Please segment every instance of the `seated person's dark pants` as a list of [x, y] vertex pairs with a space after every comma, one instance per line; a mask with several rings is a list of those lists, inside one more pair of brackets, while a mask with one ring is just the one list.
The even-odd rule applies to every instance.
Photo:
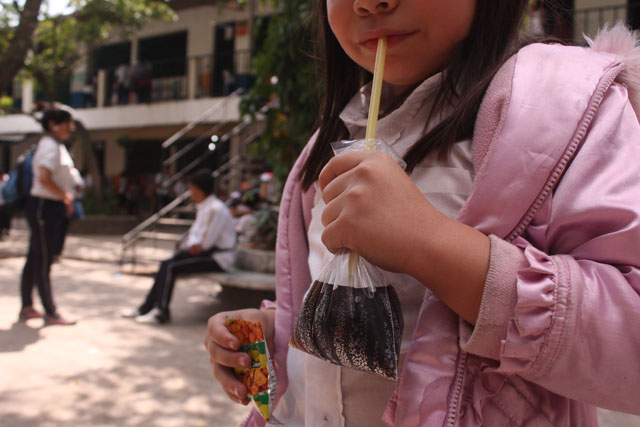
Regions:
[[144, 303], [139, 308], [140, 314], [147, 314], [153, 307], [158, 307], [166, 319], [170, 318], [169, 306], [177, 276], [191, 273], [208, 272], [217, 272], [223, 270], [212, 257], [213, 250], [204, 251], [198, 255], [191, 255], [187, 250], [183, 250], [176, 253], [173, 257], [161, 262], [159, 270], [156, 275], [154, 284], [148, 294]]

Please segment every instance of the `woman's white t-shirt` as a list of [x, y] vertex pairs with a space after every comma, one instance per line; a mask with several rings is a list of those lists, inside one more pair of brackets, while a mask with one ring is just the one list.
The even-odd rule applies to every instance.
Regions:
[[[287, 362], [289, 385], [274, 412], [275, 417], [288, 426], [383, 426], [381, 417], [396, 386], [395, 382], [370, 374], [334, 365], [295, 349], [289, 348]], [[472, 183], [472, 163], [471, 140], [465, 140], [454, 144], [447, 159], [439, 159], [437, 155], [431, 155], [412, 171], [411, 177], [426, 198], [441, 212], [451, 218], [455, 218], [470, 194]], [[428, 92], [438, 80], [439, 76], [434, 76], [415, 89], [400, 107], [378, 121], [378, 137], [391, 145], [402, 157], [423, 132], [428, 110], [425, 100]], [[403, 312], [404, 328], [401, 349], [401, 366], [409, 346], [422, 302], [429, 289], [407, 274], [395, 274], [394, 287], [398, 294]], [[321, 241], [323, 227], [320, 218], [325, 205], [316, 184], [316, 192], [308, 234], [309, 248], [309, 266], [312, 279], [316, 278], [330, 254]], [[366, 88], [347, 105], [341, 116], [353, 139], [364, 138], [367, 120], [368, 92]]]
[[58, 142], [50, 136], [46, 135], [40, 139], [32, 161], [33, 181], [30, 193], [32, 196], [37, 197], [54, 200], [61, 200], [60, 196], [49, 191], [44, 187], [40, 181], [40, 168], [43, 167], [51, 171], [52, 180], [58, 187], [66, 192], [71, 192], [78, 184], [77, 170], [75, 173], [74, 163], [65, 145]]

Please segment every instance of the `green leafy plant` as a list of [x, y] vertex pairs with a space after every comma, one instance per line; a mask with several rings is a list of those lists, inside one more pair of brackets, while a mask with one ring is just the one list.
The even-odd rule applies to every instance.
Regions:
[[240, 108], [242, 114], [255, 115], [267, 102], [277, 99], [276, 106], [266, 114], [266, 129], [258, 143], [252, 147], [251, 155], [266, 158], [278, 180], [283, 183], [295, 160], [312, 133], [318, 106], [317, 95], [320, 89], [314, 74], [311, 52], [312, 48], [310, 35], [311, 25], [311, 2], [307, 0], [292, 0], [282, 3], [282, 13], [271, 18], [268, 25], [266, 37], [259, 52], [255, 56], [251, 66], [256, 77], [254, 86], [243, 98]]
[[278, 206], [270, 206], [262, 207], [254, 213], [254, 230], [248, 241], [248, 246], [258, 249], [271, 250], [275, 249], [278, 220]]
[[13, 99], [5, 94], [0, 94], [0, 114], [6, 114], [10, 112], [13, 106]]
[[[76, 11], [69, 15], [51, 16], [40, 10], [42, 0], [26, 0], [24, 7], [20, 7], [17, 2], [0, 2], [0, 67], [0, 87], [0, 91], [9, 87], [10, 83], [20, 70], [38, 80], [48, 100], [55, 101], [55, 88], [62, 82], [68, 80], [74, 67], [80, 58], [117, 31], [121, 36], [126, 37], [149, 21], [158, 19], [173, 20], [176, 16], [166, 2], [154, 0], [73, 0], [69, 3]], [[26, 54], [33, 47], [32, 56]], [[18, 20], [18, 26], [11, 25]]]
[[84, 211], [86, 215], [116, 215], [120, 213], [118, 206], [117, 194], [113, 191], [104, 192], [99, 198], [93, 191], [89, 190], [85, 194], [82, 200]]

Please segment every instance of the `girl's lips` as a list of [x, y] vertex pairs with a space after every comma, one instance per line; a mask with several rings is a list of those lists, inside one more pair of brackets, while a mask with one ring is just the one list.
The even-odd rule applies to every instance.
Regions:
[[[387, 41], [387, 50], [401, 43], [415, 33], [411, 32], [410, 33], [394, 34], [390, 35], [386, 35]], [[375, 52], [377, 50], [378, 38], [372, 38], [364, 41], [360, 43], [365, 49]]]

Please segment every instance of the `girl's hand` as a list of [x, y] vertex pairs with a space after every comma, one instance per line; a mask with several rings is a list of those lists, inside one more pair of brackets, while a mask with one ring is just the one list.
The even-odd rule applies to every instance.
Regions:
[[245, 385], [236, 378], [232, 368], [249, 368], [252, 360], [248, 354], [236, 351], [241, 347], [239, 341], [227, 328], [225, 322], [228, 317], [256, 322], [260, 322], [270, 351], [273, 349], [273, 330], [275, 310], [244, 309], [235, 311], [221, 312], [209, 318], [206, 336], [204, 340], [204, 345], [209, 354], [214, 376], [232, 401], [245, 405], [249, 403], [247, 397], [248, 391]]
[[388, 155], [381, 153], [345, 152], [330, 160], [320, 174], [319, 183], [326, 206], [322, 214], [323, 231], [322, 240], [330, 251], [335, 252], [342, 248], [347, 248], [363, 256], [373, 264], [389, 271], [407, 273], [431, 289], [440, 299], [469, 323], [474, 324], [477, 318], [489, 264], [490, 248], [489, 238], [481, 232], [447, 217], [434, 208], [409, 177]]
[[322, 214], [322, 222], [325, 227], [321, 240], [332, 253], [342, 248], [347, 248], [361, 255], [374, 264], [387, 270], [398, 272], [406, 272], [410, 256], [415, 253], [417, 240], [423, 236], [422, 230], [432, 230], [447, 218], [433, 207], [398, 164], [387, 155], [382, 153], [347, 152], [336, 156], [327, 164], [320, 174], [319, 183], [326, 206]]

